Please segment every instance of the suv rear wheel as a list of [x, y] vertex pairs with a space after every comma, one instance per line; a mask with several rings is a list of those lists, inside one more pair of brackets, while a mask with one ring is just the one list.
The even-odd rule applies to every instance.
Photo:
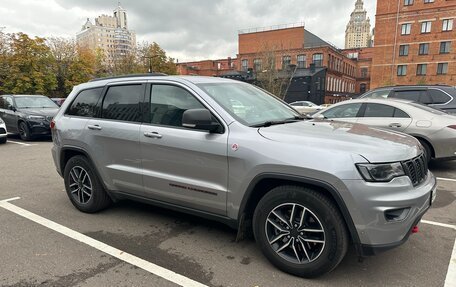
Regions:
[[332, 202], [325, 196], [311, 189], [298, 186], [281, 186], [270, 190], [260, 201], [255, 210], [253, 222], [255, 238], [262, 251], [271, 262], [280, 269], [288, 273], [307, 278], [316, 277], [331, 271], [339, 264], [346, 254], [349, 239], [345, 224], [339, 212]]
[[91, 213], [99, 211], [107, 207], [111, 204], [111, 200], [104, 189], [91, 163], [83, 156], [74, 156], [66, 164], [64, 172], [64, 179], [66, 191], [73, 205], [79, 210], [83, 212]]

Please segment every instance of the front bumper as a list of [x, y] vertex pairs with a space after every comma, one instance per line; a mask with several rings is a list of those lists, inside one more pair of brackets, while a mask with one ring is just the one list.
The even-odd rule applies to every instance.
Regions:
[[[372, 255], [384, 250], [390, 249], [403, 243], [407, 240], [412, 228], [417, 224], [429, 208], [436, 194], [436, 180], [433, 174], [429, 170], [426, 180], [414, 188], [408, 176], [398, 177], [387, 183], [371, 183], [360, 180], [348, 180], [344, 182], [351, 194], [350, 202], [355, 211], [352, 215], [352, 218], [359, 236], [360, 241], [358, 250], [361, 255]], [[403, 210], [402, 216], [392, 219], [386, 215], [395, 210]]]
[[50, 122], [46, 121], [39, 121], [37, 122], [33, 121], [29, 121], [28, 123], [30, 130], [31, 135], [36, 136], [44, 136], [51, 135]]

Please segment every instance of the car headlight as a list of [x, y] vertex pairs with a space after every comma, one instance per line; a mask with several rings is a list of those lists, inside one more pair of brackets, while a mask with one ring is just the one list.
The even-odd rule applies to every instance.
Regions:
[[390, 182], [393, 178], [405, 175], [405, 173], [401, 163], [399, 161], [394, 163], [378, 164], [356, 164], [357, 168], [364, 179], [369, 182]]
[[38, 121], [46, 120], [45, 119], [45, 117], [43, 116], [32, 115], [28, 115], [27, 118], [31, 120]]

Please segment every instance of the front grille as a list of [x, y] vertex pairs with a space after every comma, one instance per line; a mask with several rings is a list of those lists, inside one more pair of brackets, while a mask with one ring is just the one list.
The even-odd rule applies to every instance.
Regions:
[[5, 134], [6, 132], [7, 131], [3, 128], [0, 128], [0, 134]]
[[414, 158], [413, 159], [402, 162], [406, 175], [410, 178], [414, 186], [416, 186], [423, 182], [426, 178], [428, 171], [428, 164], [425, 156], [424, 153], [419, 156]]

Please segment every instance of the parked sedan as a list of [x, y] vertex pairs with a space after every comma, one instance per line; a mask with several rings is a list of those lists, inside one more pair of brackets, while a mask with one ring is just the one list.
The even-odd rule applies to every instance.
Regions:
[[54, 102], [47, 97], [39, 95], [2, 95], [0, 98], [0, 116], [4, 121], [9, 132], [15, 133], [19, 133], [22, 140], [30, 140], [34, 137], [40, 135], [50, 135], [50, 122], [57, 113], [59, 108]]
[[359, 99], [343, 102], [335, 105], [323, 111], [314, 114], [312, 118], [321, 119], [328, 119], [355, 123], [359, 123], [406, 133], [415, 137], [420, 141], [426, 152], [427, 159], [456, 159], [456, 117], [431, 107], [410, 101], [386, 99]]
[[325, 108], [320, 106], [319, 106], [309, 101], [297, 101], [289, 104], [299, 112], [304, 115], [307, 115], [312, 114]]
[[2, 119], [1, 117], [0, 120], [0, 144], [3, 144], [7, 142], [7, 131], [6, 126], [3, 120]]

